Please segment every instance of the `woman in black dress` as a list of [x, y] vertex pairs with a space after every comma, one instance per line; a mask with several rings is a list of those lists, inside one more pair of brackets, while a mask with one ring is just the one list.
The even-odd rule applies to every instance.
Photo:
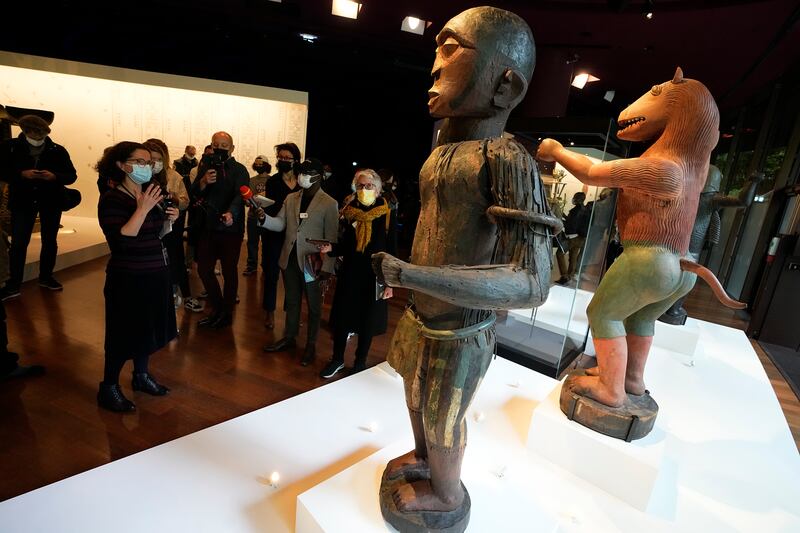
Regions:
[[132, 358], [134, 362], [132, 389], [154, 395], [165, 395], [170, 389], [158, 383], [148, 371], [149, 356], [177, 337], [176, 320], [171, 287], [168, 257], [161, 239], [170, 229], [179, 212], [175, 207], [163, 208], [160, 204], [163, 199], [161, 188], [155, 183], [148, 185], [152, 176], [152, 163], [150, 153], [142, 144], [125, 141], [113, 146], [97, 164], [98, 171], [118, 185], [102, 194], [98, 207], [98, 218], [111, 252], [106, 271], [106, 281], [104, 289], [106, 322], [104, 380], [100, 383], [97, 400], [100, 407], [119, 412], [133, 411], [136, 406], [123, 395], [119, 385], [119, 374], [126, 361]]
[[344, 368], [344, 354], [349, 334], [354, 332], [358, 337], [354, 368], [355, 373], [365, 369], [367, 357], [373, 337], [386, 332], [388, 316], [387, 299], [392, 297], [392, 287], [378, 287], [371, 261], [372, 254], [380, 252], [396, 253], [396, 224], [390, 207], [381, 195], [382, 186], [380, 177], [371, 168], [357, 172], [353, 181], [355, 196], [341, 209], [342, 232], [338, 243], [321, 246], [319, 251], [342, 258], [341, 267], [337, 273], [336, 290], [329, 320], [333, 330], [334, 352], [331, 361], [320, 373], [320, 377], [328, 379]]
[[[300, 190], [297, 180], [297, 170], [301, 161], [301, 153], [296, 144], [289, 142], [275, 146], [278, 172], [267, 179], [264, 195], [276, 202], [264, 210], [266, 214], [275, 217], [279, 213], [288, 194]], [[279, 259], [285, 236], [285, 232], [277, 232], [265, 231], [263, 235], [264, 273], [263, 307], [266, 312], [265, 327], [271, 330], [274, 326], [274, 312], [276, 308], [277, 285], [280, 272]]]

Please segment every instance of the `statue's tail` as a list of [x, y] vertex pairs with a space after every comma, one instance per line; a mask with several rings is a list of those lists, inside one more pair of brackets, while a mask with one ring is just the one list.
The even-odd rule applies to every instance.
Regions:
[[694, 273], [708, 284], [714, 294], [721, 303], [727, 307], [734, 309], [745, 309], [747, 304], [732, 299], [725, 291], [713, 272], [701, 265], [692, 261], [684, 259], [680, 259], [681, 270]]

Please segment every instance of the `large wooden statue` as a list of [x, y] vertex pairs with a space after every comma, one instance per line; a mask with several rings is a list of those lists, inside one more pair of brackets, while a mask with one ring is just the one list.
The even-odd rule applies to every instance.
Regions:
[[444, 119], [437, 145], [420, 171], [421, 210], [409, 264], [384, 253], [374, 255], [376, 273], [392, 287], [405, 287], [413, 290], [413, 305], [409, 307], [396, 328], [387, 361], [403, 376], [407, 403], [415, 439], [415, 449], [389, 462], [383, 476], [380, 499], [384, 517], [401, 531], [464, 531], [469, 517], [470, 499], [460, 477], [466, 442], [465, 414], [493, 357], [495, 310], [538, 306], [547, 298], [551, 265], [551, 237], [562, 225], [550, 213], [535, 162], [520, 143], [501, 137], [509, 113], [524, 97], [535, 63], [534, 41], [528, 25], [515, 14], [489, 6], [466, 10], [448, 22], [438, 36], [429, 106], [431, 116]]
[[744, 307], [728, 297], [711, 272], [699, 265], [683, 258], [687, 253], [700, 195], [708, 173], [710, 153], [718, 141], [719, 113], [712, 96], [701, 82], [684, 78], [679, 67], [672, 80], [655, 86], [620, 114], [618, 138], [632, 141], [654, 141], [641, 157], [595, 164], [587, 158], [567, 150], [555, 140], [545, 139], [538, 148], [537, 159], [558, 162], [585, 184], [620, 188], [616, 218], [625, 250], [604, 276], [587, 310], [599, 364], [595, 369], [570, 375], [563, 388], [561, 407], [572, 418], [600, 432], [628, 440], [645, 436], [653, 426], [657, 406], [646, 391], [643, 374], [653, 338], [655, 320], [676, 301], [691, 290], [698, 274], [709, 283], [719, 299], [731, 307]]

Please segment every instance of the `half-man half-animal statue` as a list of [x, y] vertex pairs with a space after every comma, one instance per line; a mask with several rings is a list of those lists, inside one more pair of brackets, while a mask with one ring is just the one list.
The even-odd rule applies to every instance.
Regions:
[[436, 37], [437, 48], [428, 103], [431, 116], [444, 119], [436, 146], [420, 171], [421, 209], [409, 264], [387, 254], [374, 255], [375, 272], [391, 286], [411, 288], [414, 301], [397, 325], [387, 361], [402, 376], [415, 440], [415, 449], [389, 462], [383, 475], [380, 498], [383, 517], [402, 532], [462, 532], [467, 526], [470, 510], [469, 494], [459, 478], [467, 440], [465, 414], [492, 359], [495, 343], [495, 309], [531, 308], [542, 304], [548, 296], [551, 267], [551, 237], [561, 229], [561, 222], [551, 215], [535, 161], [520, 143], [502, 136], [509, 113], [525, 96], [535, 63], [534, 41], [529, 26], [515, 14], [491, 7], [471, 8], [450, 20]]
[[565, 382], [561, 396], [561, 408], [570, 418], [599, 432], [627, 440], [642, 438], [653, 428], [658, 407], [644, 386], [644, 370], [653, 339], [655, 322], [672, 304], [691, 290], [698, 275], [706, 281], [723, 304], [736, 309], [745, 306], [728, 297], [712, 272], [686, 257], [699, 200], [708, 172], [710, 155], [719, 138], [719, 112], [711, 94], [701, 82], [685, 78], [679, 67], [672, 80], [655, 86], [620, 114], [618, 137], [626, 141], [655, 141], [640, 157], [596, 164], [585, 157], [567, 150], [555, 140], [545, 139], [538, 148], [537, 159], [558, 162], [585, 184], [619, 188], [617, 222], [625, 250], [604, 276], [587, 310], [599, 366], [586, 372], [574, 371]]

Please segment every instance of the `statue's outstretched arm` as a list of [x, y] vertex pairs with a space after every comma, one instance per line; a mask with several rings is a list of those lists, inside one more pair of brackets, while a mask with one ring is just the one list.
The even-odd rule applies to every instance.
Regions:
[[727, 196], [719, 194], [715, 195], [713, 199], [713, 204], [715, 208], [724, 208], [731, 207], [742, 208], [749, 207], [754, 199], [757, 187], [764, 178], [763, 172], [752, 177], [742, 188], [738, 196]]
[[633, 158], [597, 163], [585, 156], [568, 150], [555, 140], [545, 139], [541, 144], [536, 158], [546, 161], [556, 161], [582, 182], [590, 185], [639, 190], [653, 197], [668, 200], [677, 198], [681, 195], [683, 187], [682, 171], [676, 163], [667, 159], [657, 158]]
[[415, 265], [400, 260], [386, 253], [381, 253], [373, 255], [373, 262], [376, 272], [390, 287], [403, 287], [427, 294], [436, 298], [462, 307], [474, 309], [508, 309], [537, 307], [543, 303], [548, 293], [548, 279], [543, 279], [526, 269], [512, 265], [454, 266], [431, 267]]

